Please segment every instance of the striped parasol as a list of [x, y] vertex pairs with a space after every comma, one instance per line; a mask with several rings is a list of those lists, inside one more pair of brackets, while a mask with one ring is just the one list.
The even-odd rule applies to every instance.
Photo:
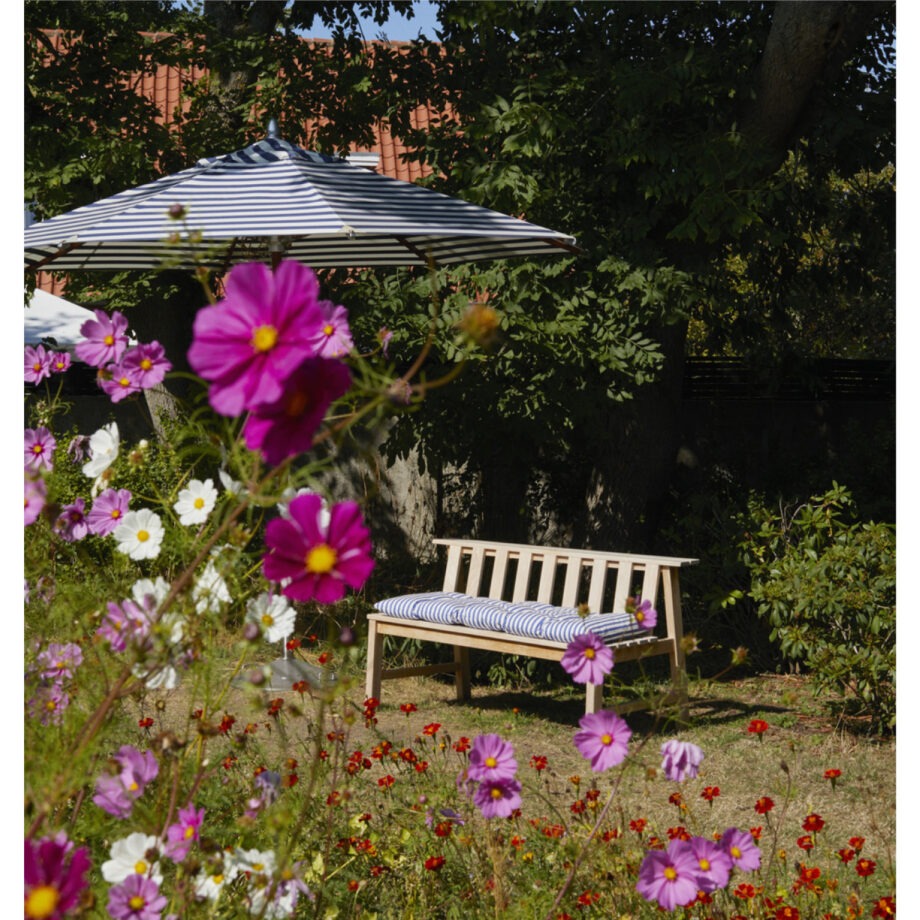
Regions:
[[[32, 270], [117, 270], [204, 265], [220, 271], [240, 261], [291, 258], [316, 268], [426, 265], [430, 256], [438, 265], [579, 251], [572, 237], [413, 184], [372, 172], [342, 159], [304, 150], [272, 135], [238, 152], [200, 160], [194, 167], [32, 225], [25, 232], [25, 265]], [[186, 214], [183, 222], [169, 216], [181, 206]], [[201, 240], [192, 243], [186, 229]]]

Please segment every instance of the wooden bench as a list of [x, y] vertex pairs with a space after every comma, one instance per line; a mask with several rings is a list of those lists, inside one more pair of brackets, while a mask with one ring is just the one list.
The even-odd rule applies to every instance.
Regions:
[[[653, 556], [454, 539], [436, 539], [432, 542], [447, 549], [443, 591], [515, 603], [530, 601], [571, 608], [585, 602], [590, 612], [624, 611], [628, 596], [650, 601], [659, 614], [657, 627], [649, 634], [610, 643], [617, 662], [661, 655], [669, 656], [672, 687], [665, 702], [679, 705], [684, 716], [687, 699], [679, 579], [680, 568], [697, 563], [696, 559]], [[470, 648], [560, 661], [568, 643], [518, 635], [509, 632], [402, 617], [375, 610], [369, 617], [366, 696], [381, 699], [381, 682], [386, 679], [453, 672], [458, 701], [470, 700]], [[402, 637], [453, 645], [453, 661], [442, 664], [386, 669], [382, 666], [385, 636]], [[603, 685], [586, 684], [586, 713], [602, 709]], [[649, 705], [645, 700], [617, 707], [620, 713]]]

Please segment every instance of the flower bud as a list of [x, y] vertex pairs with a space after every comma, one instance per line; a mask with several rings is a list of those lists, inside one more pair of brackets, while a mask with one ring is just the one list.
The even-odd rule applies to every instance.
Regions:
[[174, 203], [169, 208], [167, 213], [170, 219], [175, 220], [183, 220], [187, 214], [187, 210], [185, 206], [179, 203]]
[[246, 641], [251, 642], [257, 641], [261, 635], [261, 631], [257, 623], [249, 621], [245, 624], [243, 630], [243, 636]]
[[342, 628], [339, 637], [339, 644], [348, 647], [354, 645], [356, 641], [356, 635], [353, 628], [346, 626]]

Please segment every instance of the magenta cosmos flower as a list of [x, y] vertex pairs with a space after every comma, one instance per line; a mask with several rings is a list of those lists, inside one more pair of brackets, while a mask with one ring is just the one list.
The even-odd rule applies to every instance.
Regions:
[[682, 782], [687, 778], [695, 778], [705, 755], [699, 747], [689, 742], [682, 742], [672, 738], [661, 746], [662, 764], [662, 770], [670, 781], [677, 782]]
[[305, 266], [295, 261], [282, 261], [274, 273], [262, 263], [245, 263], [235, 266], [227, 277], [225, 298], [215, 305], [199, 310], [194, 321], [194, 339], [188, 354], [189, 363], [195, 372], [210, 382], [209, 399], [214, 410], [227, 416], [236, 416], [258, 404], [272, 403], [280, 398], [285, 380], [304, 359], [318, 355], [314, 340], [325, 320], [317, 299], [319, 287], [315, 274]]
[[154, 879], [138, 874], [131, 874], [121, 883], [109, 889], [108, 911], [113, 920], [160, 920], [161, 914], [167, 903], [167, 898], [161, 894], [157, 883]]
[[295, 600], [304, 601], [315, 600], [321, 603], [332, 603], [344, 597], [346, 585], [356, 589], [362, 586], [374, 567], [369, 532], [363, 523], [358, 505], [353, 502], [342, 502], [331, 507], [328, 521], [324, 520], [323, 500], [319, 495], [308, 494], [293, 498], [288, 507], [288, 517], [271, 520], [266, 528], [265, 541], [270, 551], [263, 559], [263, 572], [268, 580], [282, 583], [282, 593]]
[[487, 781], [514, 777], [518, 767], [512, 745], [496, 734], [484, 734], [478, 736], [474, 741], [469, 755], [468, 778], [474, 781]]
[[26, 382], [36, 384], [51, 375], [51, 354], [41, 345], [35, 346], [26, 346], [24, 350], [24, 378]]
[[99, 386], [109, 397], [114, 404], [129, 396], [141, 391], [141, 387], [129, 373], [122, 361], [108, 366], [97, 377], [97, 382]]
[[521, 804], [520, 792], [522, 787], [520, 782], [512, 777], [501, 777], [480, 782], [473, 795], [473, 801], [485, 818], [502, 817], [510, 817]]
[[39, 839], [25, 839], [24, 858], [25, 905], [24, 915], [27, 920], [61, 920], [78, 904], [81, 892], [88, 886], [86, 875], [92, 867], [87, 848], [81, 847], [76, 849], [62, 830], [56, 836]]
[[684, 840], [676, 839], [670, 842], [666, 851], [652, 850], [647, 852], [640, 867], [636, 889], [648, 901], [656, 900], [664, 910], [672, 910], [676, 907], [688, 904], [696, 899], [698, 892], [698, 863], [688, 843]]
[[80, 331], [85, 340], [75, 345], [75, 353], [78, 358], [93, 367], [101, 367], [118, 361], [127, 346], [128, 338], [126, 333], [128, 326], [127, 318], [116, 310], [111, 317], [103, 310], [97, 308], [94, 312], [96, 319], [83, 322]]
[[113, 532], [120, 523], [129, 509], [129, 505], [132, 495], [130, 491], [125, 489], [107, 489], [96, 498], [86, 517], [90, 534], [105, 536]]
[[130, 815], [134, 802], [142, 795], [145, 788], [158, 774], [158, 764], [153, 754], [149, 751], [142, 753], [130, 745], [123, 745], [113, 759], [118, 770], [115, 774], [105, 773], [98, 778], [93, 802], [106, 812], [118, 818], [125, 818]]
[[742, 871], [753, 871], [760, 868], [761, 860], [761, 853], [752, 835], [735, 827], [727, 828], [720, 839], [719, 844], [731, 860], [734, 867]]
[[24, 429], [24, 466], [26, 470], [37, 472], [43, 469], [53, 470], [53, 457], [56, 446], [56, 440], [50, 431], [43, 425], [35, 429]]
[[165, 374], [172, 369], [172, 363], [166, 358], [164, 348], [159, 342], [155, 341], [148, 344], [141, 344], [127, 350], [122, 357], [120, 364], [124, 371], [140, 389], [148, 389], [161, 383], [165, 379]]
[[653, 630], [657, 623], [657, 611], [653, 608], [650, 600], [643, 601], [638, 598], [628, 598], [626, 605], [626, 612], [631, 613], [635, 618], [639, 627], [646, 629]]
[[590, 763], [593, 771], [601, 772], [622, 762], [628, 753], [628, 742], [632, 732], [625, 721], [613, 711], [604, 710], [596, 713], [589, 713], [582, 716], [579, 723], [581, 730], [574, 735], [574, 743], [579, 751]]
[[76, 542], [84, 538], [89, 531], [85, 513], [85, 503], [83, 498], [77, 498], [74, 502], [66, 505], [62, 509], [54, 524], [54, 530], [65, 542]]
[[24, 480], [24, 526], [28, 526], [36, 520], [44, 507], [46, 499], [47, 487], [42, 478], [33, 476], [26, 469]]
[[319, 328], [313, 340], [317, 356], [325, 358], [340, 358], [346, 356], [354, 346], [348, 322], [347, 309], [343, 306], [334, 304], [330, 301], [320, 301], [319, 305], [323, 315], [323, 323]]
[[52, 373], [64, 373], [71, 367], [71, 357], [69, 353], [65, 351], [63, 352], [53, 352], [50, 356], [50, 368]]
[[595, 633], [590, 632], [577, 636], [569, 643], [561, 660], [561, 665], [571, 676], [574, 682], [579, 683], [603, 684], [605, 677], [612, 670], [614, 661], [613, 651]]
[[188, 854], [193, 843], [197, 841], [200, 835], [199, 831], [205, 815], [205, 809], [196, 809], [192, 803], [185, 808], [180, 810], [177, 822], [169, 826], [167, 830], [164, 854], [176, 863], [182, 862]]
[[330, 405], [347, 391], [352, 383], [349, 370], [338, 361], [317, 358], [304, 360], [289, 376], [278, 399], [273, 402], [254, 406], [244, 428], [246, 444], [250, 450], [260, 450], [268, 464], [276, 465], [288, 457], [307, 451], [312, 447], [314, 433], [323, 420]]
[[727, 885], [732, 868], [732, 861], [719, 844], [711, 840], [698, 836], [692, 838], [689, 842], [690, 849], [697, 862], [697, 884], [699, 889], [708, 893], [722, 888]]

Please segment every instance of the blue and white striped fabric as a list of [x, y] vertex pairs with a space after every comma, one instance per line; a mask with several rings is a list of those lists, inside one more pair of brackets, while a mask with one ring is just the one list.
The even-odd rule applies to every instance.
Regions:
[[455, 592], [430, 592], [402, 595], [377, 602], [375, 606], [377, 611], [396, 617], [503, 632], [522, 637], [544, 639], [568, 643], [577, 636], [592, 632], [609, 644], [630, 639], [648, 637], [649, 631], [638, 626], [633, 615], [626, 613], [602, 613], [581, 617], [575, 608], [554, 606], [535, 602], [511, 603], [494, 599], [473, 597]]
[[[175, 267], [193, 267], [196, 259], [218, 271], [239, 261], [270, 259], [269, 241], [276, 238], [285, 258], [298, 260], [314, 268], [408, 265], [426, 266], [429, 254], [439, 266], [479, 260], [577, 251], [572, 237], [416, 185], [376, 173], [334, 157], [308, 151], [271, 136], [238, 152], [200, 160], [194, 167], [32, 225], [25, 231], [25, 264], [34, 268], [47, 264], [54, 270], [156, 268], [166, 259]], [[202, 234], [200, 243], [190, 244], [183, 232], [180, 242], [168, 243], [169, 236], [185, 229]], [[182, 205], [188, 213], [183, 225], [167, 215], [173, 205]]]

